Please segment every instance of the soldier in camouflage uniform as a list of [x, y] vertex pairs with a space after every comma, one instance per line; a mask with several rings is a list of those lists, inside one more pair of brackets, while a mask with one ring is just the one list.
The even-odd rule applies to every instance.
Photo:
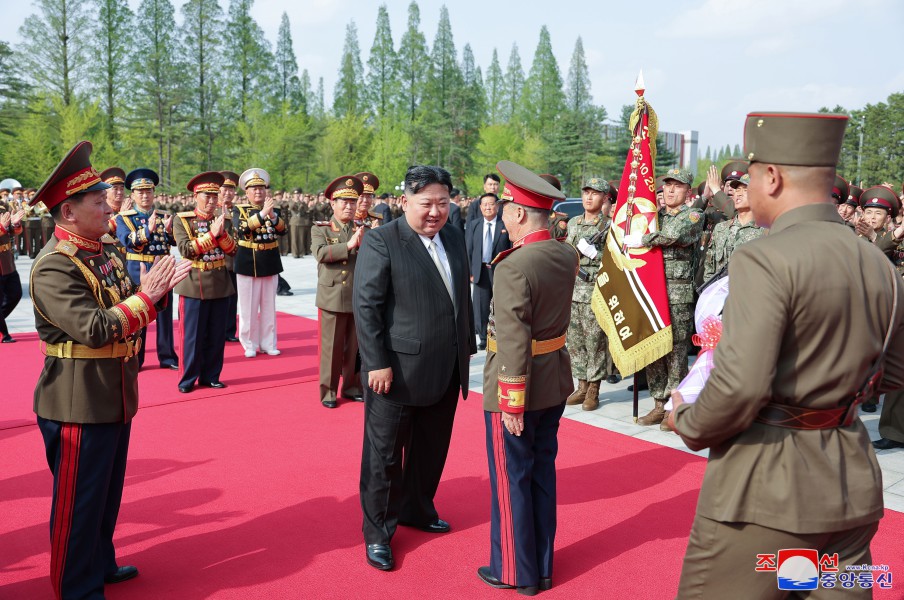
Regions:
[[[599, 405], [599, 389], [602, 380], [613, 374], [612, 360], [608, 348], [608, 341], [597, 321], [591, 307], [591, 300], [594, 286], [593, 280], [600, 267], [605, 240], [598, 234], [606, 229], [610, 221], [608, 210], [610, 202], [608, 181], [600, 178], [589, 178], [582, 189], [582, 200], [585, 213], [568, 220], [566, 242], [575, 247], [579, 254], [581, 271], [577, 276], [572, 297], [572, 312], [567, 334], [567, 346], [572, 359], [572, 376], [578, 380], [578, 388], [565, 400], [568, 405], [582, 404], [582, 410], [596, 410]], [[600, 239], [591, 244], [587, 239], [595, 236]], [[589, 276], [589, 281], [583, 279], [582, 275]]]
[[718, 223], [713, 230], [711, 242], [706, 253], [703, 282], [707, 281], [727, 267], [731, 255], [736, 248], [745, 243], [758, 238], [766, 234], [766, 229], [756, 226], [747, 198], [747, 189], [749, 182], [749, 175], [745, 174], [738, 181], [732, 181], [734, 207], [738, 213], [731, 220]]
[[688, 354], [693, 324], [694, 281], [693, 260], [696, 245], [699, 241], [703, 224], [703, 215], [700, 210], [688, 207], [685, 202], [693, 177], [687, 170], [671, 169], [664, 178], [664, 197], [665, 207], [659, 213], [659, 231], [644, 234], [638, 243], [628, 245], [648, 247], [657, 246], [662, 247], [673, 338], [673, 348], [671, 352], [646, 367], [649, 389], [655, 403], [654, 409], [637, 421], [644, 425], [661, 424], [662, 430], [669, 430], [663, 419], [667, 416], [664, 406], [669, 394], [688, 373]]

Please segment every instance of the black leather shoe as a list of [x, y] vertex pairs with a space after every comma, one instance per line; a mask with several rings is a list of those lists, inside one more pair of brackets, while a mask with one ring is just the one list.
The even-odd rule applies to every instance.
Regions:
[[885, 438], [881, 438], [872, 442], [873, 447], [878, 450], [885, 450], [904, 447], [904, 443], [889, 439]]
[[552, 578], [540, 578], [538, 588], [541, 591], [549, 591], [552, 587]]
[[869, 413], [875, 413], [877, 410], [877, 405], [875, 404], [862, 404], [861, 407], [862, 412]]
[[236, 343], [240, 341], [237, 337], [233, 336], [229, 337], [227, 337], [226, 340], [227, 342]]
[[179, 392], [184, 393], [190, 393], [194, 387], [190, 385], [179, 385], [178, 388]]
[[358, 402], [363, 402], [363, 394], [360, 392], [352, 394], [348, 394], [343, 391], [340, 396], [347, 399]]
[[107, 584], [114, 584], [123, 582], [136, 577], [139, 573], [137, 567], [133, 566], [120, 566], [115, 572], [104, 576], [104, 582]]
[[160, 365], [160, 369], [165, 369], [178, 370], [179, 366], [176, 364], [169, 363], [165, 363]]
[[18, 341], [11, 336], [12, 335], [7, 334], [2, 337], [2, 343], [15, 343]]
[[448, 523], [441, 519], [437, 518], [434, 522], [426, 525], [418, 525], [399, 521], [399, 524], [405, 526], [413, 527], [429, 533], [445, 533], [450, 531], [451, 527]]
[[338, 404], [336, 400], [322, 400], [321, 402], [324, 407], [332, 409], [336, 409]]
[[484, 342], [482, 342], [477, 345], [477, 349], [481, 351], [485, 350], [486, 348], [486, 343]]
[[394, 560], [392, 554], [391, 547], [387, 544], [368, 544], [366, 547], [366, 555], [368, 564], [376, 569], [386, 571], [391, 570], [394, 566]]
[[[638, 387], [638, 391], [641, 391], [648, 390], [648, 386], [645, 382], [644, 384], [640, 384]], [[627, 389], [632, 392], [634, 391], [634, 384], [630, 385], [629, 385]]]
[[619, 383], [622, 379], [620, 375], [616, 375], [615, 374], [611, 375], [606, 379], [607, 383], [611, 384], [615, 384]]
[[478, 567], [477, 573], [479, 578], [487, 584], [496, 589], [513, 589], [516, 587], [505, 583], [504, 583], [492, 576], [489, 566]]
[[277, 295], [280, 296], [292, 296], [294, 295], [293, 292], [289, 291], [284, 291], [280, 292], [277, 292]]
[[219, 381], [212, 382], [200, 382], [199, 385], [216, 389], [220, 389], [228, 387], [227, 385]]

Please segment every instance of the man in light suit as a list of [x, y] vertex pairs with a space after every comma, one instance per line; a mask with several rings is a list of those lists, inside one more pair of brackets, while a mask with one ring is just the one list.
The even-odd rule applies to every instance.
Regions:
[[353, 304], [365, 389], [365, 422], [360, 487], [367, 560], [375, 569], [390, 570], [394, 565], [390, 544], [398, 523], [435, 533], [448, 532], [451, 526], [440, 518], [433, 503], [448, 451], [459, 392], [467, 398], [469, 357], [475, 352], [465, 244], [460, 230], [445, 226], [449, 212], [451, 177], [443, 168], [415, 165], [406, 172], [403, 217], [367, 232], [359, 249], [354, 285]]
[[492, 261], [499, 253], [512, 247], [510, 240], [497, 209], [498, 196], [491, 192], [485, 192], [479, 199], [480, 212], [483, 218], [473, 218], [468, 221], [465, 228], [465, 240], [467, 248], [470, 276], [470, 281], [474, 284], [473, 293], [474, 318], [479, 340], [478, 349], [483, 351], [486, 347], [487, 331], [493, 282], [493, 268]]

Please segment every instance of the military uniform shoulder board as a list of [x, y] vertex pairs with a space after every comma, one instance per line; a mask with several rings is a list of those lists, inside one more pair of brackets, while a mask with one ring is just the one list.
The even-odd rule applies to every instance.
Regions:
[[116, 244], [118, 240], [109, 234], [105, 234], [98, 240], [104, 244]]
[[55, 247], [55, 251], [70, 257], [74, 257], [78, 251], [78, 247], [70, 241], [66, 240], [60, 240]]
[[237, 208], [248, 209], [253, 207], [253, 205], [249, 203], [244, 203], [246, 204], [238, 204], [234, 206]]
[[126, 210], [128, 211], [123, 211], [117, 214], [120, 216], [132, 216], [137, 214], [137, 210]]
[[177, 213], [177, 216], [181, 218], [187, 218], [194, 217], [195, 215], [194, 211], [184, 211], [186, 212], [181, 212]]

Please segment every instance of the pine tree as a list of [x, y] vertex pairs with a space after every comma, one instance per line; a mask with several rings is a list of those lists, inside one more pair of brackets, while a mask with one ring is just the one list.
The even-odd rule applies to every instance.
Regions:
[[233, 106], [238, 118], [245, 121], [250, 103], [255, 99], [266, 99], [270, 97], [268, 88], [272, 85], [268, 75], [272, 72], [274, 60], [268, 43], [259, 24], [254, 20], [250, 13], [254, 0], [230, 0], [225, 36], [226, 58], [226, 72], [230, 74], [229, 82]]
[[456, 138], [456, 130], [460, 127], [462, 75], [458, 62], [447, 7], [443, 5], [440, 11], [440, 18], [430, 57], [430, 72], [424, 88], [423, 105], [425, 109], [419, 124], [422, 130], [434, 133], [424, 139], [424, 149], [427, 159], [432, 163], [445, 166], [452, 171], [456, 170], [453, 164], [461, 164], [460, 148]]
[[506, 123], [511, 122], [515, 116], [519, 106], [523, 92], [525, 83], [525, 77], [518, 49], [517, 44], [513, 44], [506, 71], [504, 81], [504, 93], [509, 95], [503, 101], [503, 109], [500, 115], [501, 120]]
[[85, 33], [94, 31], [89, 13], [87, 0], [35, 0], [34, 4], [39, 12], [26, 18], [19, 31], [23, 41], [18, 53], [17, 61], [23, 65], [23, 71], [27, 78], [39, 87], [62, 99], [63, 105], [68, 106], [75, 101], [75, 94], [82, 91], [86, 80], [83, 76], [88, 70], [89, 35]]
[[400, 91], [399, 98], [401, 113], [405, 115], [410, 123], [415, 121], [421, 98], [421, 90], [426, 78], [426, 72], [425, 65], [429, 62], [425, 38], [420, 29], [420, 11], [416, 2], [412, 1], [408, 8], [408, 15], [407, 28], [401, 40], [398, 56], [398, 63], [400, 83]]
[[562, 79], [557, 62], [553, 53], [548, 29], [543, 25], [540, 33], [540, 37], [528, 78], [525, 84], [521, 104], [521, 113], [529, 130], [540, 133], [552, 127], [557, 116], [564, 110], [565, 104]]
[[[14, 136], [20, 125], [27, 108], [27, 98], [31, 95], [29, 87], [21, 78], [15, 56], [8, 43], [0, 41], [0, 134]], [[4, 153], [0, 153], [0, 165], [5, 164], [3, 161]]]
[[364, 87], [363, 68], [361, 60], [357, 34], [357, 28], [354, 21], [350, 21], [347, 27], [338, 80], [336, 84], [334, 94], [333, 113], [338, 117], [363, 114], [364, 104], [363, 93]]
[[503, 73], [500, 65], [496, 48], [494, 48], [491, 62], [487, 72], [485, 84], [487, 112], [487, 124], [495, 124], [503, 122], [504, 104], [508, 96], [505, 91], [505, 85]]
[[366, 90], [367, 102], [373, 114], [379, 119], [383, 119], [392, 112], [399, 86], [397, 58], [394, 49], [388, 13], [385, 3], [378, 8], [376, 31], [368, 62], [368, 73]]
[[299, 84], [299, 107], [301, 111], [308, 115], [313, 114], [311, 110], [314, 104], [314, 91], [312, 87], [311, 80], [308, 70], [304, 69], [301, 76]]
[[293, 98], [295, 101], [294, 108], [298, 108], [297, 101], [299, 94], [298, 66], [293, 46], [289, 20], [287, 13], [283, 12], [279, 29], [275, 55], [276, 69], [277, 98], [281, 104], [292, 104]]
[[565, 91], [567, 108], [575, 113], [585, 113], [593, 108], [592, 102], [590, 77], [581, 36], [576, 41], [567, 77], [566, 92]]
[[314, 96], [314, 100], [311, 114], [319, 119], [324, 119], [326, 110], [324, 83], [323, 77], [318, 78], [318, 85]]
[[104, 128], [107, 140], [112, 144], [116, 143], [121, 118], [120, 113], [123, 109], [123, 98], [128, 89], [128, 78], [126, 70], [129, 62], [129, 39], [121, 34], [122, 30], [131, 28], [134, 17], [126, 0], [95, 0], [94, 9], [98, 17], [99, 29], [98, 35], [91, 40], [91, 52], [94, 59], [91, 65], [91, 70], [96, 86], [95, 93], [100, 97], [105, 116]]
[[[209, 170], [213, 168], [213, 148], [222, 115], [219, 107], [223, 58], [222, 40], [223, 36], [223, 12], [217, 0], [189, 0], [182, 6], [183, 22], [181, 33], [185, 68], [190, 90], [183, 109], [188, 116], [187, 120], [193, 130], [187, 148], [189, 152], [183, 152], [182, 164], [195, 170]], [[191, 154], [200, 154], [197, 158]]]
[[479, 131], [486, 118], [486, 97], [481, 70], [477, 65], [470, 44], [466, 44], [463, 48], [461, 70], [462, 86], [452, 95], [456, 100], [456, 109], [454, 116], [457, 123], [456, 134], [459, 159], [452, 166], [458, 170], [458, 181], [463, 181], [465, 176], [472, 171], [476, 145], [479, 141]]

